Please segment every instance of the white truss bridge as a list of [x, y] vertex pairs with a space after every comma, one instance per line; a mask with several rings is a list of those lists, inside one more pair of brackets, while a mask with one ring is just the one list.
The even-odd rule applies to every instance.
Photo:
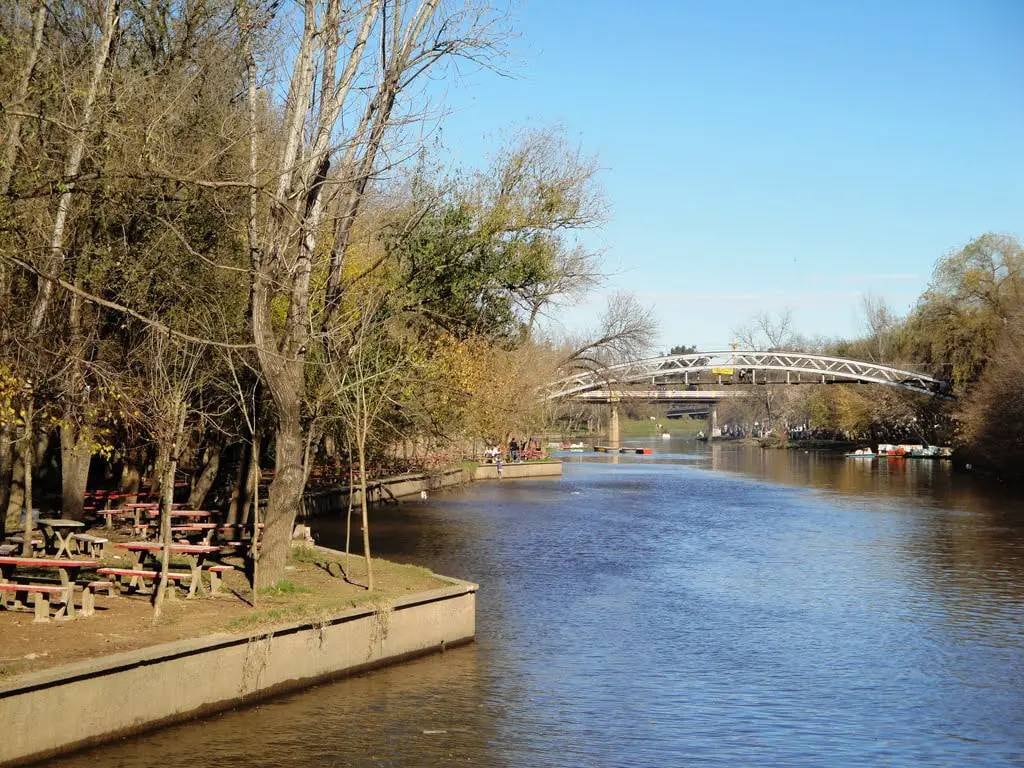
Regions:
[[916, 371], [878, 363], [790, 351], [770, 351], [730, 350], [658, 357], [583, 371], [551, 383], [542, 390], [545, 400], [573, 399], [578, 401], [609, 402], [626, 399], [709, 402], [745, 394], [741, 389], [722, 390], [723, 385], [854, 383], [888, 386], [931, 396], [949, 397], [950, 383]]

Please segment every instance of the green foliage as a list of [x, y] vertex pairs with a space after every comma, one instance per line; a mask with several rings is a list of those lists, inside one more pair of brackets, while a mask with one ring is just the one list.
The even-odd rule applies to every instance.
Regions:
[[312, 592], [309, 588], [298, 585], [293, 582], [286, 579], [282, 579], [272, 586], [261, 589], [260, 594], [268, 596], [280, 596]]
[[969, 243], [961, 249], [946, 255], [937, 264], [931, 285], [906, 323], [899, 337], [900, 346], [906, 356], [931, 366], [933, 370], [950, 378], [960, 391], [978, 380], [991, 356], [1006, 320], [1024, 303], [1024, 250], [1015, 239], [1005, 235], [985, 234]]

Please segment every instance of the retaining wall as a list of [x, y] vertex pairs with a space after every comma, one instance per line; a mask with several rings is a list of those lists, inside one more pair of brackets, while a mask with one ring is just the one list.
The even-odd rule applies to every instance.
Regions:
[[[483, 464], [472, 469], [452, 468], [436, 473], [412, 473], [373, 481], [368, 487], [368, 501], [374, 503], [418, 495], [422, 492], [461, 485], [474, 481], [499, 480], [496, 465]], [[309, 517], [332, 514], [348, 504], [350, 490], [346, 485], [329, 488], [307, 491], [305, 498], [305, 514]], [[503, 463], [503, 479], [562, 476], [562, 462], [557, 460], [547, 461], [535, 461], [521, 464]], [[360, 490], [354, 487], [351, 491], [353, 504], [359, 504]]]
[[[533, 461], [525, 463], [504, 463], [502, 469], [502, 479], [562, 476], [562, 461], [555, 461]], [[493, 464], [481, 464], [474, 469], [473, 480], [498, 480], [497, 466]]]
[[471, 641], [475, 634], [475, 584], [447, 578], [450, 586], [397, 598], [391, 611], [376, 612], [372, 607], [345, 610], [321, 622], [300, 622], [254, 633], [206, 636], [93, 659], [18, 677], [0, 686], [0, 766], [18, 765], [175, 721], [189, 719], [338, 675], [343, 675]]
[[[452, 468], [435, 474], [415, 473], [401, 475], [374, 481], [368, 485], [368, 501], [372, 503], [411, 496], [418, 496], [421, 491], [456, 486], [469, 482], [472, 478], [469, 473], [461, 468]], [[350, 490], [346, 485], [308, 491], [305, 495], [305, 512], [307, 516], [315, 516], [332, 513], [336, 514], [337, 510], [348, 504]], [[361, 490], [353, 487], [351, 491], [353, 504], [359, 504]]]

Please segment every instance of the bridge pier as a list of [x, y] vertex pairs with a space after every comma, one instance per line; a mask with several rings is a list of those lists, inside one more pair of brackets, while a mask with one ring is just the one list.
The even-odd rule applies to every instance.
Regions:
[[620, 433], [619, 412], [618, 403], [613, 400], [610, 404], [610, 410], [608, 434], [608, 443], [609, 447], [617, 448], [620, 447]]
[[721, 436], [720, 430], [718, 426], [717, 407], [712, 407], [709, 412], [708, 419], [708, 436], [709, 440]]

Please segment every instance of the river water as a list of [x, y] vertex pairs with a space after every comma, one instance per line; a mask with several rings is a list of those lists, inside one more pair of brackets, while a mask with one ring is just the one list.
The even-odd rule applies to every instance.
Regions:
[[[373, 513], [376, 554], [480, 582], [477, 642], [469, 646], [96, 749], [53, 763], [67, 767], [326, 766], [970, 766], [1024, 765], [1024, 502], [974, 478], [951, 474], [944, 462], [864, 462], [830, 454], [658, 440], [653, 457], [569, 455], [563, 479], [480, 483]], [[323, 521], [321, 543], [334, 545], [340, 526]]]

